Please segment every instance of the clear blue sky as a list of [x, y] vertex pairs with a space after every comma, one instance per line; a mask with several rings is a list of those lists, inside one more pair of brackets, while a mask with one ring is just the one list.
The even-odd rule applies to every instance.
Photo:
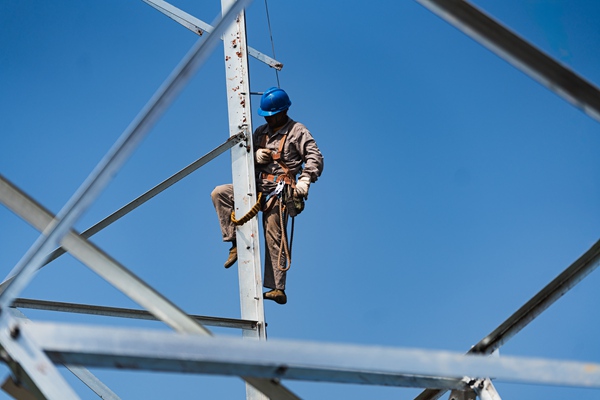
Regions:
[[[463, 352], [489, 333], [598, 240], [600, 221], [600, 125], [572, 106], [413, 1], [328, 2], [271, 0], [269, 4], [277, 59], [285, 64], [279, 79], [293, 101], [290, 116], [308, 125], [325, 157], [325, 174], [311, 189], [306, 211], [296, 221], [293, 265], [288, 277], [288, 305], [266, 304], [269, 337], [446, 350]], [[138, 0], [89, 0], [84, 2], [3, 0], [0, 9], [0, 172], [54, 213], [62, 207], [192, 45], [198, 37]], [[238, 318], [239, 314], [237, 271], [221, 267], [229, 247], [222, 243], [209, 195], [214, 186], [231, 181], [230, 157], [225, 154], [94, 237], [93, 241], [189, 313]], [[82, 231], [226, 140], [228, 127], [222, 50], [220, 46], [105, 191], [75, 227]], [[599, 31], [600, 4], [593, 0], [479, 0], [475, 3], [595, 84], [600, 84]], [[600, 274], [597, 270], [504, 346], [500, 354], [600, 363], [600, 325], [598, 314]], [[123, 399], [174, 398], [244, 398], [243, 382], [236, 378], [92, 370]], [[125, 307], [136, 305], [68, 255], [43, 269], [21, 297]], [[286, 381], [288, 387], [306, 399], [412, 399], [420, 390]], [[8, 274], [39, 234], [5, 208], [0, 206], [0, 276]], [[500, 383], [495, 384], [503, 399], [599, 399], [599, 390]], [[264, 1], [256, 0], [247, 12], [249, 45], [271, 55]], [[31, 319], [164, 328], [160, 325], [25, 311]], [[179, 0], [173, 4], [209, 23], [220, 11], [220, 1]], [[258, 92], [277, 84], [274, 70], [251, 59], [251, 89]], [[98, 398], [74, 379], [68, 378], [83, 399]], [[254, 127], [263, 122], [254, 112]], [[237, 331], [215, 331], [236, 336]]]

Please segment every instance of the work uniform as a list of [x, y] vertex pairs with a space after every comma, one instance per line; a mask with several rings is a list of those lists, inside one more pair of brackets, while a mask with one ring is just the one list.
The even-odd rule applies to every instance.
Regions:
[[[278, 153], [282, 138], [284, 142], [280, 155], [281, 160], [288, 169], [291, 176], [297, 178], [305, 177], [310, 178], [311, 183], [316, 182], [323, 170], [323, 157], [314, 139], [308, 129], [301, 123], [288, 119], [284, 126], [274, 133], [267, 124], [259, 126], [253, 134], [253, 141], [256, 152], [261, 146]], [[286, 272], [281, 270], [286, 267], [286, 255], [284, 249], [280, 252], [281, 241], [287, 221], [287, 213], [284, 217], [284, 226], [282, 230], [280, 215], [280, 204], [278, 200], [275, 205], [263, 213], [263, 228], [266, 245], [265, 250], [264, 288], [285, 290], [286, 278]], [[229, 242], [235, 241], [235, 226], [231, 220], [231, 214], [234, 208], [233, 186], [229, 184], [219, 186], [214, 189], [211, 195], [219, 220], [224, 241]], [[281, 165], [272, 159], [268, 164], [255, 164], [257, 192], [262, 192], [264, 198], [277, 187], [276, 179], [286, 173]]]

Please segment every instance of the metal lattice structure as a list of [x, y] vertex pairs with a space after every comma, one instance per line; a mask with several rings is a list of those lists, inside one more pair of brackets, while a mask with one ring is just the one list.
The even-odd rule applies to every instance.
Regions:
[[[247, 56], [252, 56], [274, 68], [281, 69], [282, 64], [247, 46], [243, 10], [249, 0], [222, 0], [223, 17], [212, 27], [161, 0], [143, 0], [197, 34], [205, 36], [192, 49], [58, 215], [54, 216], [14, 184], [0, 176], [0, 201], [42, 233], [2, 285], [0, 296], [0, 343], [3, 359], [15, 375], [4, 386], [6, 391], [23, 400], [29, 394], [19, 393], [24, 388], [38, 398], [57, 399], [77, 399], [77, 395], [57, 370], [55, 365], [61, 362], [103, 399], [120, 398], [83, 367], [129, 368], [140, 370], [240, 376], [247, 384], [246, 398], [298, 399], [302, 395], [293, 393], [280, 382], [285, 379], [427, 388], [417, 399], [437, 399], [450, 389], [452, 399], [499, 399], [490, 378], [541, 384], [559, 384], [600, 388], [600, 364], [595, 364], [510, 357], [488, 357], [597, 267], [600, 262], [600, 240], [503, 323], [464, 354], [437, 351], [286, 341], [267, 341], [262, 293], [260, 249], [256, 219], [238, 228], [239, 270], [241, 319], [188, 315], [89, 240], [92, 236], [226, 151], [231, 150], [236, 211], [244, 215], [255, 201], [254, 166], [251, 136], [252, 130]], [[226, 66], [230, 138], [223, 144], [82, 233], [72, 230], [75, 221], [95, 199], [221, 39], [224, 43]], [[600, 120], [600, 91], [573, 72], [553, 60], [466, 2], [459, 0], [416, 0], [595, 118]], [[39, 269], [67, 251], [141, 306], [142, 310], [25, 299], [18, 297]], [[33, 322], [27, 323], [17, 308], [28, 308], [103, 315], [118, 318], [156, 319], [168, 325], [174, 332]], [[214, 336], [205, 326], [223, 326], [241, 329], [245, 340]]]

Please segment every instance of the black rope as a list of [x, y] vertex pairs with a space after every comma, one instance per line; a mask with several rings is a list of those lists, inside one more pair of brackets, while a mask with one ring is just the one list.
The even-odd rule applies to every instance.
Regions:
[[[274, 44], [272, 32], [271, 25], [267, 0], [265, 0], [266, 17], [267, 17], [268, 26], [270, 38], [272, 48], [273, 58], [276, 59]], [[277, 87], [280, 88], [280, 84], [278, 71], [276, 68], [275, 71], [277, 82]]]

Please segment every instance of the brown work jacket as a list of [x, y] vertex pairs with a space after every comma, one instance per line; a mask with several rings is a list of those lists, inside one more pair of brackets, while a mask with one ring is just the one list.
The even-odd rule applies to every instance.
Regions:
[[[282, 138], [286, 135], [285, 141], [281, 154], [281, 161], [289, 168], [290, 174], [298, 179], [302, 177], [309, 177], [311, 183], [316, 182], [323, 170], [324, 164], [323, 157], [311, 133], [303, 124], [288, 118], [287, 123], [275, 133], [266, 124], [259, 126], [254, 132], [253, 137], [254, 151], [258, 150], [263, 142], [263, 137], [267, 135], [265, 148], [278, 152]], [[276, 183], [262, 178], [263, 174], [277, 176], [285, 173], [280, 164], [275, 161], [265, 164], [255, 164], [257, 188], [259, 192], [269, 193], [276, 187]]]

